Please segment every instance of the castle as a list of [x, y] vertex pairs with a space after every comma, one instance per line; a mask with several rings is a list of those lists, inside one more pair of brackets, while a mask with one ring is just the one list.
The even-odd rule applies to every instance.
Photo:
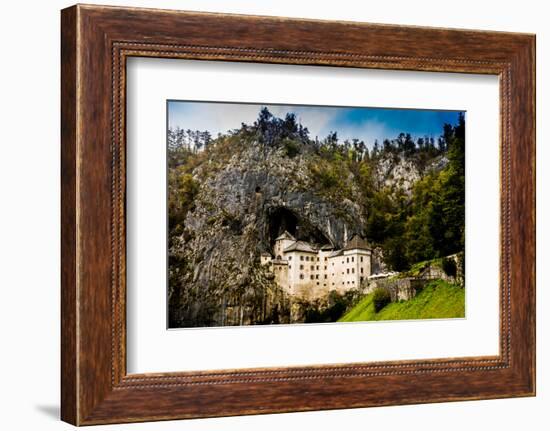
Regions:
[[330, 244], [319, 247], [304, 241], [297, 240], [287, 231], [275, 239], [274, 257], [268, 253], [261, 253], [261, 264], [267, 266], [274, 275], [276, 283], [291, 295], [310, 300], [322, 297], [332, 290], [343, 293], [349, 290], [359, 288], [364, 280], [371, 275], [371, 249], [365, 241], [356, 235], [351, 238], [342, 249], [336, 250]]

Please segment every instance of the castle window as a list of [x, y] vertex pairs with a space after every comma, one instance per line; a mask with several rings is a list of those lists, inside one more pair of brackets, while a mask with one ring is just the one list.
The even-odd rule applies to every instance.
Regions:
[[317, 261], [321, 260], [319, 259], [321, 258], [317, 257]]
[[282, 259], [281, 255], [277, 255], [276, 259], [277, 257], [277, 260], [281, 260]]
[[319, 275], [318, 274], [314, 277], [317, 279], [319, 279]]
[[304, 260], [304, 256], [301, 255], [300, 258], [301, 262], [302, 261]]
[[363, 272], [363, 267], [361, 267], [360, 269], [361, 275]]
[[354, 262], [354, 257], [352, 255], [351, 261]]
[[288, 268], [291, 269], [291, 265], [288, 265]]
[[327, 257], [324, 257], [324, 258], [325, 263], [328, 259]]
[[360, 257], [360, 262], [363, 262], [363, 256]]
[[346, 271], [348, 275], [350, 272], [349, 268], [348, 267]]
[[363, 282], [364, 281], [364, 277], [361, 276], [360, 278], [360, 282]]
[[353, 282], [352, 280], [352, 284], [355, 284], [354, 280]]
[[326, 275], [325, 273], [324, 278], [327, 279], [327, 274]]
[[317, 282], [316, 285], [319, 285], [319, 282]]
[[319, 270], [319, 266], [317, 264], [316, 269], [317, 270]]
[[327, 270], [327, 266], [325, 264], [324, 269], [325, 270]]
[[311, 270], [314, 270], [314, 266], [312, 264], [310, 267]]
[[304, 277], [304, 275], [302, 274], [300, 274], [300, 279], [303, 279]]
[[350, 257], [346, 258], [346, 263], [349, 263], [349, 258]]
[[356, 273], [355, 272], [355, 268], [352, 268], [352, 274]]
[[292, 260], [292, 256], [289, 256], [288, 259], [289, 261]]
[[313, 280], [314, 278], [313, 274], [312, 276], [311, 274], [310, 279]]

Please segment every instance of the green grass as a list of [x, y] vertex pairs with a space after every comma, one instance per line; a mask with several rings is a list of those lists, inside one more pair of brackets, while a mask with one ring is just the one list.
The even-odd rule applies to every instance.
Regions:
[[342, 317], [338, 320], [342, 322], [375, 321], [386, 320], [398, 320], [444, 318], [456, 318], [465, 316], [465, 290], [460, 287], [442, 280], [436, 280], [428, 284], [412, 300], [391, 303], [386, 306], [377, 313], [375, 312], [372, 293], [368, 295]]

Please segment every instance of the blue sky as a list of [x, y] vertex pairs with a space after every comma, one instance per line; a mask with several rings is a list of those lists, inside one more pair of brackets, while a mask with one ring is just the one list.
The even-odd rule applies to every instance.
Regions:
[[443, 123], [456, 124], [460, 111], [424, 110], [402, 109], [312, 106], [199, 102], [177, 101], [168, 101], [168, 117], [169, 127], [197, 130], [208, 130], [213, 136], [231, 129], [239, 128], [242, 122], [252, 124], [255, 120], [261, 107], [266, 106], [275, 116], [284, 117], [287, 112], [294, 112], [301, 123], [309, 129], [311, 138], [318, 136], [321, 140], [331, 131], [337, 131], [340, 140], [356, 138], [364, 140], [370, 148], [376, 138], [381, 143], [385, 138], [392, 139], [402, 132], [409, 133], [414, 137], [432, 136], [436, 139], [441, 135]]

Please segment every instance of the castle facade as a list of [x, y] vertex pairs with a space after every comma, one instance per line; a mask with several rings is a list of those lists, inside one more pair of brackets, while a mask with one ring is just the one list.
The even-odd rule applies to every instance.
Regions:
[[357, 235], [351, 238], [342, 249], [336, 250], [333, 246], [326, 245], [319, 247], [304, 241], [297, 240], [286, 231], [276, 239], [272, 255], [268, 253], [261, 253], [261, 264], [267, 266], [274, 275], [276, 283], [291, 295], [310, 300], [324, 296], [333, 289], [339, 293], [358, 288], [371, 274], [371, 249], [366, 242]]

